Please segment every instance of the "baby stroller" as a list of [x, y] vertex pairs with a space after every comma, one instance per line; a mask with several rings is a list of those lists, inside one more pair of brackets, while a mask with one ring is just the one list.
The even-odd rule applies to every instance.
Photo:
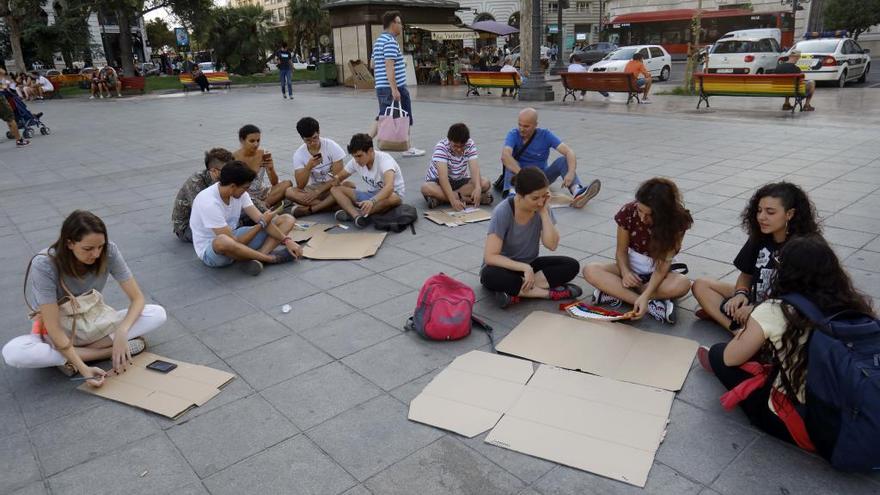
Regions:
[[[2, 92], [2, 96], [6, 97], [9, 104], [12, 108], [15, 116], [16, 123], [23, 138], [30, 139], [34, 134], [33, 127], [37, 127], [42, 135], [50, 135], [51, 129], [41, 122], [42, 112], [35, 114], [31, 113], [24, 102], [13, 90], [6, 89]], [[6, 131], [7, 138], [13, 139], [12, 132]]]

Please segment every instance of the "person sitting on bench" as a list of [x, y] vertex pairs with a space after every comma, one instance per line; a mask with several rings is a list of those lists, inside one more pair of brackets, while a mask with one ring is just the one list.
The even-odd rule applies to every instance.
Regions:
[[421, 191], [430, 209], [434, 209], [443, 203], [448, 203], [457, 211], [463, 210], [468, 205], [491, 204], [493, 200], [488, 180], [481, 177], [478, 161], [477, 147], [471, 138], [468, 127], [462, 123], [455, 123], [449, 129], [446, 137], [435, 146], [424, 184], [422, 186]]
[[[778, 64], [774, 72], [776, 74], [802, 74], [802, 69], [798, 67], [797, 63], [801, 56], [801, 52], [797, 50], [791, 50], [788, 55], [787, 61]], [[803, 107], [803, 111], [813, 111], [816, 109], [810, 104], [815, 90], [815, 81], [805, 80], [805, 94], [806, 96]], [[794, 109], [790, 101], [790, 97], [785, 97], [785, 101], [781, 109], [789, 111]]]
[[[335, 219], [340, 222], [353, 220], [357, 228], [365, 228], [370, 222], [369, 215], [382, 213], [401, 204], [405, 194], [405, 184], [400, 167], [390, 154], [374, 150], [372, 138], [367, 134], [360, 133], [352, 136], [347, 149], [352, 158], [345, 166], [340, 175], [335, 177], [333, 186], [330, 191], [341, 209], [335, 213]], [[355, 174], [359, 174], [368, 187], [368, 191], [357, 190], [352, 184], [344, 181]]]
[[[643, 91], [643, 96], [641, 100], [642, 103], [648, 103], [648, 97], [652, 82], [652, 77], [650, 72], [645, 65], [643, 61], [644, 56], [640, 51], [633, 54], [632, 59], [625, 65], [624, 72], [628, 74], [634, 74], [636, 78], [636, 88]], [[604, 96], [608, 96], [605, 92]]]

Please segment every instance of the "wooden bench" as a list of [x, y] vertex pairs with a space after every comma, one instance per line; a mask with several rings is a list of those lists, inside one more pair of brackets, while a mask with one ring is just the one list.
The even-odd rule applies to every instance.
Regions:
[[462, 71], [461, 74], [464, 78], [467, 85], [467, 91], [466, 96], [474, 95], [479, 96], [478, 88], [489, 88], [508, 89], [519, 90], [521, 83], [521, 78], [517, 72], [470, 71]]
[[121, 83], [121, 91], [129, 91], [138, 92], [142, 94], [145, 93], [146, 77], [142, 76], [120, 76], [119, 79]]
[[633, 100], [640, 104], [639, 93], [640, 91], [636, 83], [636, 78], [634, 74], [619, 72], [559, 72], [565, 92], [562, 101], [564, 102], [569, 95], [575, 98], [575, 91], [592, 91], [610, 93], [624, 93], [628, 94], [627, 105]]
[[806, 96], [806, 84], [804, 74], [716, 74], [696, 73], [694, 75], [699, 93], [698, 110], [704, 101], [709, 109], [709, 96], [742, 96], [765, 97], [795, 97], [795, 103], [792, 107], [792, 114], [797, 106], [803, 112], [803, 101]]
[[[210, 73], [205, 73], [208, 80], [209, 86], [210, 89], [219, 88], [223, 88], [230, 89], [231, 85], [231, 80], [226, 72], [212, 72]], [[179, 74], [179, 80], [183, 87], [185, 93], [191, 89], [200, 89], [199, 85], [195, 83], [192, 77], [192, 74], [187, 72], [183, 72]]]

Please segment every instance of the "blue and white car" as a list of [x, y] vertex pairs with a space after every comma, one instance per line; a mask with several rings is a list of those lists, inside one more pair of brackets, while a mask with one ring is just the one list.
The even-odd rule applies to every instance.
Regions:
[[[821, 81], [833, 81], [842, 89], [850, 81], [865, 82], [870, 69], [871, 60], [868, 49], [864, 49], [853, 39], [846, 37], [826, 37], [801, 40], [792, 47], [802, 53], [797, 65], [804, 72], [806, 80]], [[787, 58], [788, 51], [782, 59]]]

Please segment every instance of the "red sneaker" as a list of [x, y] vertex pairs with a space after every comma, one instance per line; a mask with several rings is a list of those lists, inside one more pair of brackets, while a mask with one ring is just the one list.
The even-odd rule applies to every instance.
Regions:
[[709, 358], [709, 348], [705, 346], [700, 346], [697, 351], [697, 358], [702, 368], [710, 373], [714, 374]]
[[707, 321], [711, 321], [712, 319], [710, 315], [701, 307], [696, 310], [695, 315], [698, 319]]
[[554, 301], [573, 299], [579, 298], [582, 294], [582, 289], [576, 285], [568, 283], [570, 284], [549, 289], [549, 298]]

